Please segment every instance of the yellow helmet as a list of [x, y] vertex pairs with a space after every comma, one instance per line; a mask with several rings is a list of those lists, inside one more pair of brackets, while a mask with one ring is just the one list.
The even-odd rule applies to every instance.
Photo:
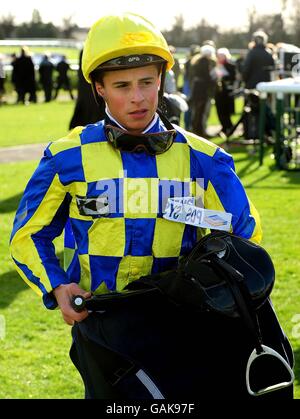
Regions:
[[171, 69], [174, 63], [174, 60], [167, 43], [161, 32], [153, 26], [154, 25], [141, 16], [131, 13], [125, 13], [120, 15], [111, 15], [103, 17], [93, 24], [89, 32], [84, 46], [82, 58], [82, 71], [86, 80], [91, 83], [90, 73], [101, 65], [109, 61], [114, 60], [111, 65], [102, 68], [122, 67], [122, 61], [116, 59], [131, 56], [126, 63], [133, 67], [136, 66], [146, 65], [156, 61], [155, 57], [160, 58], [161, 61], [165, 61], [167, 70]]

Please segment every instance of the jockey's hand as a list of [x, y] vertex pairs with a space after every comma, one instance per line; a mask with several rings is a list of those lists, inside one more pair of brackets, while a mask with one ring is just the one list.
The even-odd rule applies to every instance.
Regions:
[[80, 295], [84, 298], [88, 298], [91, 297], [91, 292], [86, 291], [80, 288], [77, 283], [71, 283], [69, 284], [63, 284], [54, 289], [53, 292], [58, 304], [65, 322], [70, 325], [73, 325], [75, 321], [79, 322], [85, 319], [88, 315], [88, 311], [85, 309], [78, 313], [72, 308], [71, 303], [72, 298], [76, 295]]

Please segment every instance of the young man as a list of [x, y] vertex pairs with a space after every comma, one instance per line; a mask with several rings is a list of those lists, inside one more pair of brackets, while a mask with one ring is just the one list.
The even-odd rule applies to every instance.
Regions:
[[[18, 271], [25, 281], [41, 296], [46, 307], [53, 310], [58, 305], [66, 322], [71, 325], [88, 317], [87, 309], [78, 314], [69, 303], [74, 295], [88, 296], [115, 290], [121, 291], [129, 283], [144, 275], [166, 271], [176, 267], [179, 257], [188, 254], [205, 230], [189, 224], [174, 222], [163, 217], [168, 197], [193, 197], [207, 209], [232, 213], [230, 229], [234, 234], [258, 242], [262, 239], [258, 213], [248, 199], [241, 183], [234, 171], [233, 159], [217, 146], [201, 138], [169, 124], [158, 109], [162, 94], [165, 71], [172, 67], [174, 60], [161, 33], [144, 18], [130, 13], [119, 16], [104, 16], [93, 25], [88, 35], [83, 52], [82, 67], [84, 77], [92, 86], [95, 96], [103, 98], [106, 104], [106, 119], [95, 124], [77, 128], [64, 138], [49, 144], [39, 165], [28, 184], [16, 215], [11, 241], [11, 252]], [[55, 255], [53, 240], [62, 233], [67, 223], [72, 236], [66, 246], [70, 261], [64, 271]], [[86, 368], [92, 372], [85, 380], [88, 397], [108, 397], [104, 383], [96, 390], [94, 371], [95, 351], [90, 349]]]

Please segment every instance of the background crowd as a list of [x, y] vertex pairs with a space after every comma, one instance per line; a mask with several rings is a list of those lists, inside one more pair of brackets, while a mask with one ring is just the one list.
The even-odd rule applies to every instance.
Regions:
[[74, 98], [71, 87], [70, 76], [70, 66], [65, 56], [61, 55], [57, 63], [53, 63], [48, 52], [44, 54], [40, 63], [36, 66], [32, 58], [32, 55], [27, 47], [22, 47], [19, 54], [11, 53], [11, 71], [9, 77], [4, 70], [3, 60], [0, 56], [0, 69], [2, 100], [5, 92], [5, 82], [12, 82], [16, 95], [16, 103], [37, 103], [37, 91], [40, 87], [44, 94], [44, 101], [49, 103], [52, 99], [56, 99], [61, 89], [67, 90], [72, 101]]
[[[255, 88], [258, 82], [286, 76], [280, 62], [281, 52], [292, 45], [280, 43], [275, 45], [268, 42], [268, 36], [262, 29], [254, 32], [248, 45], [248, 49], [239, 55], [231, 53], [229, 49], [223, 46], [217, 46], [213, 40], [205, 40], [202, 45], [192, 44], [189, 48], [188, 54], [184, 57], [178, 55], [174, 46], [170, 45], [170, 49], [175, 58], [175, 66], [167, 75], [165, 88], [166, 110], [171, 121], [183, 125], [186, 129], [206, 138], [217, 135], [229, 136], [232, 132], [234, 126], [232, 120], [235, 110], [235, 98], [241, 95], [245, 96], [245, 107], [247, 103], [247, 93]], [[80, 70], [81, 52], [79, 58], [78, 73], [76, 79], [76, 85], [70, 80], [71, 68], [66, 56], [62, 55], [54, 61], [49, 52], [44, 54], [38, 66], [34, 65], [30, 51], [27, 47], [22, 47], [19, 54], [11, 54], [11, 74], [5, 74], [3, 62], [0, 57], [0, 102], [5, 103], [5, 82], [12, 82], [16, 97], [15, 103], [35, 103], [37, 99], [37, 88], [44, 92], [40, 99], [49, 102], [57, 98], [61, 89], [67, 92], [72, 101], [75, 97], [73, 88], [78, 88], [77, 99], [73, 115], [69, 128], [94, 122], [103, 116], [104, 107], [99, 110], [95, 105], [90, 89], [83, 78]], [[207, 122], [210, 114], [212, 104], [214, 102], [221, 129], [212, 134], [207, 132]]]

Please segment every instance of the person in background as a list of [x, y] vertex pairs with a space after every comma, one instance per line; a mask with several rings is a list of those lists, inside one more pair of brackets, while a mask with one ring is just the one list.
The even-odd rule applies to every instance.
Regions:
[[236, 57], [235, 61], [236, 71], [236, 80], [237, 88], [240, 92], [243, 88], [243, 74], [242, 76], [244, 61], [247, 54], [247, 50], [241, 50], [240, 54]]
[[[243, 65], [242, 74], [245, 88], [244, 107], [248, 106], [251, 110], [252, 117], [249, 123], [248, 119], [244, 119], [244, 137], [247, 139], [255, 139], [259, 138], [259, 96], [256, 91], [253, 91], [259, 82], [267, 82], [271, 81], [271, 73], [275, 68], [275, 62], [271, 51], [267, 48], [268, 36], [264, 31], [258, 29], [253, 35], [251, 44]], [[275, 119], [268, 104], [267, 103], [266, 130], [266, 135], [271, 136], [275, 127]]]
[[242, 74], [246, 89], [255, 89], [257, 84], [260, 82], [269, 82], [271, 79], [271, 71], [275, 69], [275, 64], [274, 60], [270, 51], [267, 47], [268, 37], [264, 31], [260, 30], [253, 33], [252, 45], [254, 46], [248, 51], [243, 64]]
[[235, 65], [231, 60], [231, 54], [227, 48], [221, 48], [217, 50], [217, 64], [215, 68], [215, 72], [216, 76], [217, 84], [215, 96], [215, 103], [218, 116], [220, 122], [222, 127], [221, 130], [225, 135], [230, 132], [233, 126], [231, 119], [231, 115], [234, 114], [234, 98], [233, 93], [234, 89], [234, 85], [236, 78], [236, 69]]
[[30, 55], [29, 51], [27, 47], [22, 47], [20, 56], [15, 59], [13, 66], [13, 72], [14, 70], [13, 78], [15, 82], [18, 95], [17, 102], [26, 103], [26, 97], [29, 93], [29, 102], [33, 103], [37, 102], [36, 90], [35, 69], [34, 64]]
[[184, 114], [184, 123], [185, 129], [189, 131], [192, 129], [191, 118], [191, 108], [190, 104], [191, 90], [191, 76], [190, 71], [191, 61], [193, 57], [197, 54], [201, 53], [200, 52], [201, 47], [199, 45], [193, 44], [192, 44], [189, 49], [189, 54], [186, 59], [186, 61], [184, 67], [184, 74], [183, 93], [186, 97], [189, 104], [189, 108]]
[[186, 61], [184, 65], [183, 86], [183, 93], [186, 97], [189, 105], [189, 109], [184, 113], [184, 126], [186, 130], [191, 131], [192, 127], [192, 104], [190, 100], [191, 98], [191, 82], [192, 84], [191, 75], [191, 61], [194, 56], [194, 55], [199, 54], [201, 49], [200, 45], [192, 44], [190, 47], [189, 55], [187, 57]]
[[194, 56], [191, 61], [190, 68], [191, 92], [190, 101], [192, 116], [192, 132], [205, 138], [210, 138], [211, 136], [207, 132], [207, 122], [209, 117], [211, 106], [211, 101], [215, 94], [216, 82], [213, 71], [216, 64], [215, 55], [215, 48], [210, 45], [205, 45], [201, 47], [200, 53]]
[[53, 82], [53, 74], [54, 66], [50, 60], [49, 59], [49, 54], [45, 54], [40, 64], [39, 68], [40, 82], [42, 86], [44, 93], [45, 102], [50, 102], [52, 98]]
[[74, 97], [72, 92], [71, 83], [68, 72], [69, 72], [70, 68], [70, 66], [66, 60], [66, 56], [63, 55], [60, 62], [57, 64], [56, 69], [58, 73], [58, 75], [56, 83], [56, 87], [54, 97], [54, 99], [56, 99], [58, 95], [59, 90], [62, 88], [68, 91], [71, 99], [74, 100]]

